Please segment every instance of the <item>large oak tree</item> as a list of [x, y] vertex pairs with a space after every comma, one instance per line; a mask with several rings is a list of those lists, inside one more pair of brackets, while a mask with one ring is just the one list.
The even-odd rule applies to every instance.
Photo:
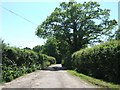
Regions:
[[40, 25], [38, 27], [36, 33], [37, 36], [44, 38], [54, 37], [55, 38], [62, 42], [62, 41], [68, 43], [69, 47], [69, 49], [71, 52], [71, 53], [76, 51], [84, 47], [89, 44], [94, 42], [98, 42], [102, 40], [101, 36], [106, 36], [110, 35], [111, 31], [116, 25], [117, 24], [116, 20], [110, 20], [109, 18], [110, 14], [110, 10], [106, 9], [101, 9], [99, 4], [96, 2], [85, 2], [81, 4], [82, 3], [72, 2], [62, 2], [58, 8], [57, 6], [53, 12], [52, 12], [50, 16], [48, 16], [44, 22]]

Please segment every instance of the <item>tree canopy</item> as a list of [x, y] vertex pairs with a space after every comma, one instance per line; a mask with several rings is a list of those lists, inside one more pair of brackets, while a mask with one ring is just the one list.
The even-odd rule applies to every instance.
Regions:
[[116, 38], [116, 40], [120, 40], [120, 26], [119, 29], [115, 32]]
[[39, 53], [40, 51], [41, 49], [42, 51], [42, 46], [38, 45], [34, 47], [33, 48], [32, 50]]
[[116, 20], [110, 20], [109, 18], [110, 14], [110, 10], [108, 9], [102, 9], [100, 8], [100, 4], [96, 2], [85, 2], [81, 4], [82, 3], [72, 2], [62, 2], [58, 8], [57, 6], [53, 12], [52, 12], [50, 16], [48, 16], [44, 22], [40, 25], [37, 28], [36, 35], [40, 37], [41, 38], [46, 38], [53, 37], [59, 40], [60, 41], [66, 42], [69, 46], [69, 48], [71, 52], [72, 53], [82, 48], [87, 46], [87, 45], [92, 43], [94, 42], [98, 42], [102, 41], [101, 35], [102, 36], [107, 36], [111, 34], [111, 31], [117, 24]]
[[59, 46], [59, 41], [54, 38], [49, 38], [43, 46], [41, 50], [41, 53], [45, 54], [49, 56], [55, 57], [56, 59], [56, 63], [61, 63], [60, 54], [60, 50], [58, 44]]

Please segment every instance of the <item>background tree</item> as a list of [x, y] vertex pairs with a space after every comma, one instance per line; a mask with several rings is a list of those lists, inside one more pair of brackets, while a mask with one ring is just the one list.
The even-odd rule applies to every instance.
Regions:
[[82, 4], [75, 2], [71, 2], [65, 3], [67, 2], [63, 2], [59, 5], [61, 6], [56, 8], [55, 9], [51, 14], [51, 15], [47, 17], [47, 18], [42, 24], [38, 26], [36, 33], [37, 36], [44, 38], [54, 37], [60, 41], [64, 41], [68, 43], [69, 44], [69, 48], [71, 52], [72, 53], [86, 46], [91, 43], [95, 42], [99, 42], [102, 41], [102, 38], [99, 37], [103, 36], [108, 35], [112, 32], [111, 31], [117, 23], [116, 20], [109, 20], [110, 12], [110, 10], [106, 9], [101, 9], [99, 4], [96, 2], [85, 2]]
[[41, 51], [43, 46], [38, 45], [34, 47], [33, 48], [32, 50], [36, 52], [40, 52]]
[[116, 40], [120, 40], [120, 26], [119, 28], [116, 32], [115, 34], [116, 36]]
[[49, 38], [46, 42], [44, 46], [43, 44], [43, 49], [42, 47], [41, 53], [48, 55], [48, 56], [52, 56], [56, 58], [56, 63], [61, 63], [60, 54], [61, 56], [58, 45], [59, 43], [59, 41], [54, 38]]
[[[71, 54], [74, 52], [86, 47], [90, 44], [94, 44], [95, 43], [104, 41], [105, 40], [101, 37], [107, 38], [106, 37], [112, 36], [112, 31], [117, 24], [116, 20], [110, 20], [109, 18], [110, 14], [110, 10], [108, 9], [101, 9], [99, 4], [96, 2], [86, 2], [82, 3], [72, 2], [62, 2], [58, 8], [57, 6], [53, 12], [52, 12], [50, 16], [48, 16], [44, 22], [40, 25], [37, 28], [36, 35], [41, 38], [45, 38], [50, 39], [48, 38], [53, 37], [60, 41], [59, 47], [60, 51], [62, 55], [62, 58], [66, 67], [71, 66]], [[66, 50], [64, 53], [64, 51], [62, 52], [62, 50]], [[63, 47], [61, 48], [61, 46], [65, 46]]]
[[27, 47], [23, 48], [23, 49], [27, 50], [31, 50], [31, 48]]

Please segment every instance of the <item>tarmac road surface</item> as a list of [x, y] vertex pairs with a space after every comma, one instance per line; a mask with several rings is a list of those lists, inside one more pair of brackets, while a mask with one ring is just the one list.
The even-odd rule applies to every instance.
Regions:
[[55, 64], [57, 65], [53, 65], [49, 67], [45, 70], [38, 70], [34, 72], [20, 77], [8, 83], [6, 83], [2, 86], [0, 86], [0, 88], [4, 88], [2, 87], [7, 88], [97, 88], [97, 86], [96, 86], [84, 81], [77, 77], [71, 75], [64, 70], [62, 70], [61, 64]]

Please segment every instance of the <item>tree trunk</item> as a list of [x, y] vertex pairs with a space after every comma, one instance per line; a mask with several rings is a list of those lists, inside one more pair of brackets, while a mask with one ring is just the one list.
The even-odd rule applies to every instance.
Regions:
[[78, 49], [78, 42], [77, 31], [77, 27], [76, 29], [77, 26], [75, 21], [73, 24], [73, 52], [77, 51]]

